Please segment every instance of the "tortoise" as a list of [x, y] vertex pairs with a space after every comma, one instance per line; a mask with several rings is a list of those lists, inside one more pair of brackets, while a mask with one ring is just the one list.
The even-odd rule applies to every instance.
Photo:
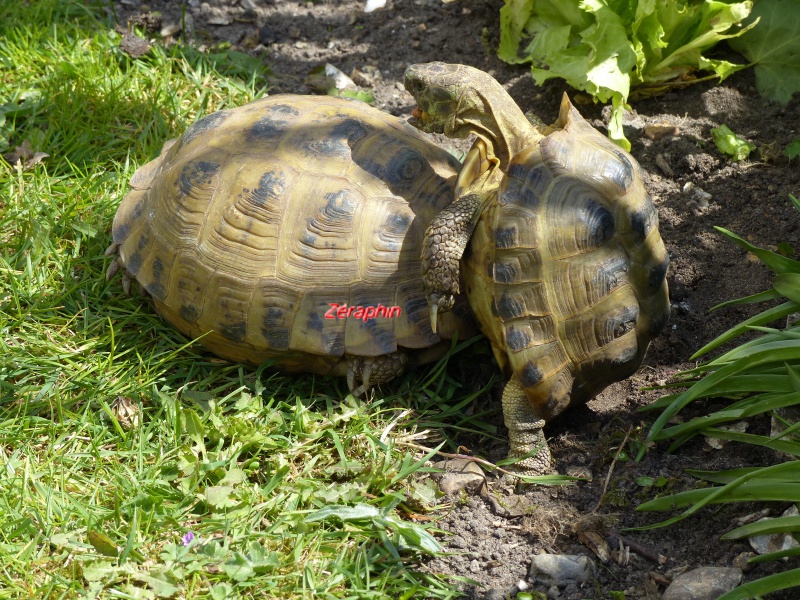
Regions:
[[370, 385], [388, 381], [400, 374], [408, 363], [430, 362], [445, 353], [454, 334], [463, 339], [478, 332], [464, 296], [457, 300], [453, 316], [432, 332], [420, 272], [421, 243], [427, 224], [451, 202], [460, 162], [408, 123], [361, 102], [329, 97], [274, 95], [237, 108], [219, 111], [198, 120], [178, 139], [167, 142], [159, 156], [136, 171], [115, 216], [108, 255], [116, 255], [107, 272], [107, 280], [122, 268], [126, 294], [133, 279], [152, 299], [158, 313], [170, 324], [223, 359], [257, 365], [271, 359], [284, 371], [347, 376], [348, 387], [359, 395]]
[[533, 126], [500, 84], [487, 74], [471, 67], [437, 62], [410, 66], [405, 72], [405, 86], [418, 102], [411, 122], [424, 132], [442, 133], [453, 138], [477, 137], [459, 174], [454, 202], [432, 220], [423, 241], [423, 274], [433, 325], [458, 297], [462, 279], [473, 312], [490, 342], [497, 362], [509, 378], [502, 395], [504, 419], [509, 431], [511, 458], [520, 458], [515, 468], [530, 473], [548, 472], [551, 458], [542, 431], [543, 425], [570, 405], [588, 401], [607, 386], [634, 373], [642, 363], [650, 340], [665, 328], [670, 313], [667, 282], [668, 254], [658, 230], [658, 215], [644, 185], [641, 168], [632, 156], [606, 138], [583, 119], [564, 94], [557, 122], [542, 131]]

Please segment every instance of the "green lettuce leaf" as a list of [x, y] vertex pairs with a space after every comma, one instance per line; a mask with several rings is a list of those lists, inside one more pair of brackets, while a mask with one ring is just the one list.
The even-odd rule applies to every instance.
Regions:
[[761, 96], [775, 100], [785, 105], [790, 99], [793, 93], [800, 91], [800, 3], [796, 0], [758, 0], [752, 13], [752, 19], [760, 19], [758, 25], [745, 33], [737, 39], [730, 42], [731, 46], [755, 65], [756, 85]]
[[[510, 63], [531, 62], [533, 79], [539, 84], [553, 77], [563, 78], [573, 87], [592, 95], [596, 101], [613, 103], [608, 136], [627, 149], [631, 147], [622, 130], [622, 117], [633, 88], [638, 87], [653, 91], [662, 91], [675, 82], [685, 85], [697, 70], [706, 70], [721, 79], [746, 66], [706, 58], [703, 53], [721, 40], [741, 35], [745, 29], [729, 32], [751, 13], [752, 1], [732, 2], [705, 0], [698, 2], [684, 2], [680, 0], [507, 0], [501, 12], [501, 41], [498, 56]], [[530, 39], [521, 51], [524, 38]]]

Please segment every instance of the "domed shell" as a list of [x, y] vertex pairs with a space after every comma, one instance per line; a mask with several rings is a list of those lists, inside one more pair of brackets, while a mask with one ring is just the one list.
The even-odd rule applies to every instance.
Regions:
[[465, 281], [471, 305], [500, 365], [518, 380], [537, 413], [547, 421], [573, 403], [586, 401], [611, 383], [631, 375], [640, 366], [649, 343], [667, 324], [669, 309], [666, 275], [669, 259], [658, 229], [658, 215], [645, 189], [640, 168], [636, 161], [589, 125], [565, 98], [554, 130], [539, 143], [524, 150], [511, 160], [495, 201], [484, 209], [464, 260]]
[[[455, 333], [468, 336], [471, 330], [465, 298], [440, 324], [440, 335], [432, 333], [420, 275], [421, 242], [428, 222], [453, 199], [454, 178], [460, 165], [450, 154], [429, 142], [407, 123], [360, 102], [334, 98], [280, 95], [203, 117], [135, 174], [113, 223], [113, 238], [124, 267], [152, 297], [159, 314], [189, 337], [203, 336], [201, 343], [222, 358], [256, 364], [273, 357], [283, 369], [343, 375], [344, 355], [377, 356], [403, 349], [428, 348]], [[390, 317], [381, 315], [379, 308], [397, 308]], [[348, 317], [333, 306], [352, 308]], [[376, 316], [367, 317], [369, 307], [376, 307]]]

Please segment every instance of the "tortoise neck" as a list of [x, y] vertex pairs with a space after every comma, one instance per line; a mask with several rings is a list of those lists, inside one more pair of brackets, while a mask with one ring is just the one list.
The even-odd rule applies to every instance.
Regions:
[[538, 142], [543, 136], [532, 126], [519, 107], [498, 82], [488, 76], [484, 86], [472, 86], [464, 92], [461, 98], [462, 110], [458, 112], [453, 122], [454, 130], [452, 135], [459, 137], [466, 137], [470, 134], [474, 134], [484, 141], [490, 153], [499, 160], [499, 167], [505, 171], [511, 158], [521, 150]]

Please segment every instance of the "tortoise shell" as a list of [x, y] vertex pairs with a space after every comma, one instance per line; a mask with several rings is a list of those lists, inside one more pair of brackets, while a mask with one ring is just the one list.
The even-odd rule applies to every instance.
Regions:
[[565, 97], [558, 121], [542, 140], [516, 154], [509, 163], [495, 199], [484, 208], [462, 264], [469, 302], [491, 344], [498, 363], [520, 383], [530, 404], [545, 421], [561, 413], [568, 405], [587, 401], [610, 384], [634, 373], [642, 362], [649, 342], [665, 327], [669, 314], [667, 283], [668, 254], [658, 231], [658, 215], [644, 186], [641, 168], [629, 154], [617, 147], [582, 118]]
[[[113, 237], [121, 264], [152, 298], [159, 313], [172, 325], [227, 360], [257, 364], [272, 358], [285, 370], [344, 375], [345, 355], [380, 356], [401, 348], [418, 349], [435, 346], [457, 332], [463, 337], [473, 331], [465, 298], [441, 323], [438, 335], [432, 332], [420, 276], [420, 252], [424, 230], [433, 217], [453, 199], [453, 185], [460, 163], [403, 121], [360, 102], [337, 98], [279, 95], [206, 116], [190, 127], [179, 139], [166, 144], [160, 156], [137, 171], [113, 221]], [[389, 318], [380, 309], [395, 309]], [[356, 309], [343, 312], [332, 305]]]

